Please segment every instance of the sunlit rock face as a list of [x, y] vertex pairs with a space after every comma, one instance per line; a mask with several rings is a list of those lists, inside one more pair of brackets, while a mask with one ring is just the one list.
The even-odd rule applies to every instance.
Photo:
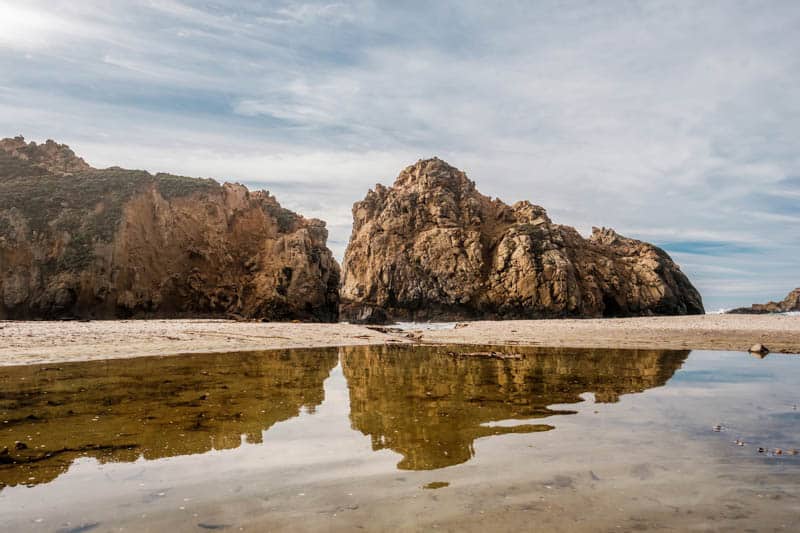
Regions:
[[67, 147], [50, 141], [40, 145], [19, 138], [0, 140], [0, 319], [145, 317], [238, 316], [250, 318], [334, 321], [338, 318], [339, 267], [326, 245], [327, 233], [324, 221], [305, 218], [284, 208], [266, 191], [248, 191], [244, 186], [201, 179], [117, 168], [93, 169]]
[[765, 304], [754, 304], [749, 307], [737, 308], [729, 311], [729, 313], [740, 314], [762, 314], [777, 313], [800, 312], [800, 286], [790, 292], [781, 302], [769, 302]]
[[148, 460], [236, 448], [244, 442], [261, 443], [263, 433], [276, 423], [295, 417], [303, 410], [313, 412], [324, 400], [323, 383], [338, 360], [336, 349], [190, 355], [166, 358], [148, 358], [16, 367], [0, 367], [0, 416], [3, 420], [0, 435], [0, 488], [21, 484], [34, 485], [50, 481], [68, 470], [73, 461], [80, 457], [92, 457], [101, 462], [128, 462], [143, 458]]
[[553, 223], [543, 208], [524, 201], [511, 206], [480, 194], [464, 173], [438, 159], [422, 160], [402, 171], [392, 187], [378, 186], [353, 206], [353, 230], [343, 263], [342, 317], [354, 321], [380, 321], [382, 312], [395, 319], [589, 317], [698, 314], [704, 312], [701, 297], [685, 275], [662, 249], [647, 243], [623, 237], [610, 229], [594, 229], [590, 238], [583, 238], [574, 228]]
[[[622, 352], [611, 350], [540, 349], [517, 347], [503, 348], [515, 358], [488, 358], [484, 355], [467, 355], [472, 348], [464, 346], [457, 349], [444, 347], [350, 347], [341, 349], [340, 356], [350, 395], [350, 417], [353, 428], [371, 437], [372, 449], [390, 449], [404, 456], [397, 466], [401, 469], [420, 470], [440, 468], [465, 462], [474, 456], [474, 440], [486, 436], [551, 430], [555, 428], [546, 417], [574, 412], [549, 408], [553, 405], [580, 402], [582, 393], [593, 393], [597, 402], [616, 402], [620, 395], [639, 392], [665, 384], [688, 356], [688, 351], [630, 350]], [[493, 421], [544, 419], [539, 423], [487, 425]]]

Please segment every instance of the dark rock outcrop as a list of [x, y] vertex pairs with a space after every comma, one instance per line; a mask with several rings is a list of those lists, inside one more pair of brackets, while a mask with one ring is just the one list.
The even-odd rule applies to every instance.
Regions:
[[753, 304], [752, 306], [733, 309], [727, 313], [740, 314], [766, 314], [773, 313], [800, 312], [800, 287], [793, 289], [781, 302], [769, 302], [765, 304]]
[[591, 238], [585, 239], [573, 228], [553, 223], [543, 208], [524, 201], [511, 206], [480, 194], [464, 173], [438, 159], [422, 160], [402, 171], [392, 187], [378, 186], [353, 207], [354, 226], [343, 264], [342, 318], [354, 321], [377, 315], [374, 309], [381, 309], [394, 319], [597, 317], [698, 314], [704, 312], [701, 296], [669, 256], [657, 246], [618, 235], [612, 229], [594, 229]]
[[65, 146], [51, 141], [38, 145], [19, 138], [0, 140], [0, 319], [230, 316], [251, 318], [336, 321], [338, 314], [339, 267], [326, 245], [327, 233], [324, 221], [305, 218], [282, 207], [267, 191], [250, 191], [238, 184], [219, 185], [216, 181], [117, 168], [93, 169]]

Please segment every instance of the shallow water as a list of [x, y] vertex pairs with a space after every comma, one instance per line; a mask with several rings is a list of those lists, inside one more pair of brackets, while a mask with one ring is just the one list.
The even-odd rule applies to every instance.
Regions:
[[399, 329], [402, 331], [438, 331], [455, 329], [457, 322], [405, 322], [401, 321], [390, 325], [387, 327]]
[[776, 354], [760, 360], [744, 353], [641, 350], [586, 350], [509, 347], [488, 358], [491, 348], [382, 346], [183, 356], [0, 368], [0, 528], [7, 531], [406, 530], [416, 529], [581, 531], [670, 529], [679, 530], [797, 530], [800, 516], [800, 455], [790, 455], [800, 444], [800, 358]]

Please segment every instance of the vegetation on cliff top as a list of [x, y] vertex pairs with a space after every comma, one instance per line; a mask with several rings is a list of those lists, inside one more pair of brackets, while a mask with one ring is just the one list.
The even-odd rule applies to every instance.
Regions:
[[[200, 180], [160, 174], [156, 179], [146, 172], [108, 169], [67, 176], [46, 175], [33, 177], [23, 177], [0, 181], [0, 211], [24, 213], [28, 228], [28, 238], [35, 239], [45, 235], [56, 233], [66, 234], [68, 240], [57, 266], [69, 270], [81, 269], [91, 263], [94, 240], [110, 242], [123, 216], [124, 205], [138, 192], [145, 190], [151, 184], [155, 184], [165, 200], [213, 190], [208, 182], [219, 188], [214, 180]], [[2, 226], [10, 226], [9, 218], [4, 216]]]
[[[56, 233], [65, 234], [67, 243], [58, 263], [58, 267], [70, 270], [82, 268], [91, 262], [94, 240], [110, 242], [123, 215], [124, 206], [134, 195], [154, 186], [166, 200], [187, 196], [218, 191], [221, 187], [217, 181], [160, 173], [154, 175], [142, 170], [128, 170], [117, 167], [94, 169], [90, 167], [72, 172], [55, 173], [47, 167], [47, 161], [36, 151], [37, 145], [24, 145], [25, 151], [18, 149], [13, 152], [0, 149], [0, 214], [0, 233], [16, 240], [22, 238], [34, 239]], [[27, 229], [21, 236], [14, 229], [12, 218], [15, 213], [24, 218]], [[37, 147], [44, 150], [50, 146], [44, 144]]]

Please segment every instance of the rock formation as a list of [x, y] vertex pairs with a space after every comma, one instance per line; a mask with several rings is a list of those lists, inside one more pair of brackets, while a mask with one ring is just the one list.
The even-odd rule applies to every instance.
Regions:
[[324, 221], [304, 218], [282, 207], [267, 191], [252, 192], [237, 184], [220, 185], [216, 181], [117, 168], [94, 169], [65, 146], [51, 141], [38, 145], [19, 138], [0, 140], [0, 319], [229, 316], [269, 319], [337, 320], [339, 268], [326, 244], [327, 234]]
[[727, 313], [742, 314], [764, 314], [775, 313], [800, 312], [800, 287], [793, 289], [781, 302], [769, 302], [765, 304], [754, 304], [749, 307], [736, 308], [729, 311]]
[[552, 223], [543, 208], [522, 200], [512, 206], [480, 194], [464, 173], [437, 158], [420, 161], [402, 171], [392, 187], [378, 186], [353, 207], [354, 226], [343, 264], [342, 319], [375, 323], [387, 318], [402, 319], [593, 317], [696, 314], [704, 312], [700, 295], [668, 255], [656, 246], [621, 236], [610, 229], [594, 229], [591, 238], [585, 239], [573, 228]]

